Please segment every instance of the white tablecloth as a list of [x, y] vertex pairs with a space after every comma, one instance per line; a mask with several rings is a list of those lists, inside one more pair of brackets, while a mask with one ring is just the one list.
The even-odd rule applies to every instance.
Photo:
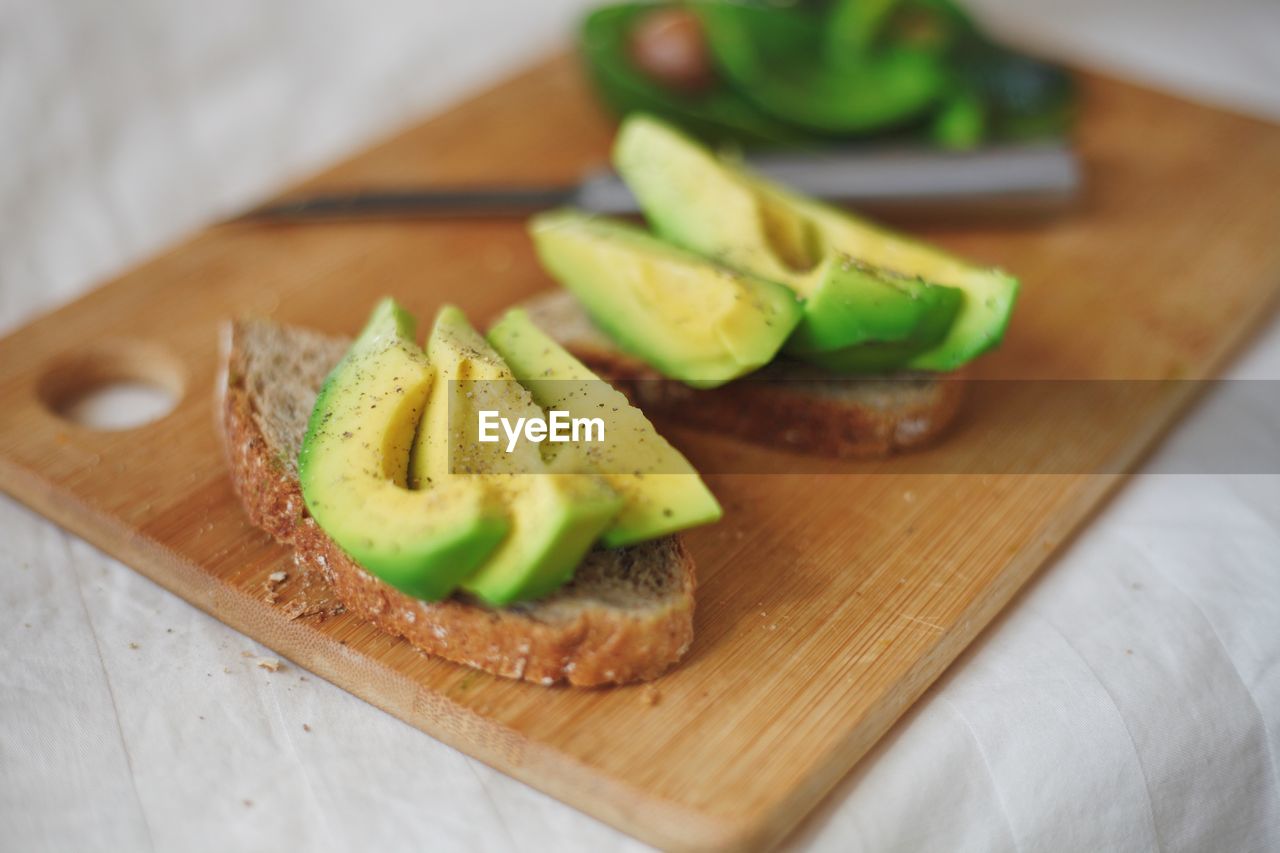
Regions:
[[[1263, 851], [1280, 849], [1276, 748], [1280, 734], [1280, 477], [1141, 475], [1019, 599], [801, 829], [794, 840], [821, 850]], [[8, 499], [0, 500], [0, 847], [9, 850], [253, 850], [542, 848], [560, 850], [638, 849], [642, 845], [446, 747], [292, 665], [273, 673], [256, 665], [264, 650]], [[583, 2], [250, 0], [208, 4], [191, 0], [2, 0], [0, 9], [0, 329], [7, 329], [384, 131], [443, 105], [557, 42]], [[1280, 6], [1272, 0], [1149, 0], [1139, 3], [982, 0], [984, 18], [1030, 45], [1280, 118]], [[1230, 441], [1277, 459], [1275, 413], [1225, 413], [1210, 400], [1173, 440], [1217, 422]], [[1232, 370], [1232, 376], [1280, 378], [1280, 328], [1275, 323]]]

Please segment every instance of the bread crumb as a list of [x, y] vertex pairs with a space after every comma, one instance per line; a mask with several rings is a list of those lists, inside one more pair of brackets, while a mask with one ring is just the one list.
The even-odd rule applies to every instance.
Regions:
[[262, 588], [264, 595], [264, 599], [267, 603], [272, 605], [276, 604], [279, 599], [278, 587], [288, 579], [288, 572], [281, 570], [271, 573], [263, 583]]
[[134, 642], [131, 642], [128, 644], [130, 649], [135, 650], [139, 649], [140, 647], [138, 643]]
[[257, 661], [257, 666], [271, 672], [275, 672], [281, 669], [282, 665], [278, 659], [272, 658], [262, 658]]
[[915, 417], [913, 418], [905, 418], [897, 423], [895, 427], [895, 439], [902, 443], [916, 439], [926, 434], [932, 426], [931, 420], [926, 417]]
[[309, 724], [304, 723], [303, 722], [302, 727], [304, 731], [309, 733], [311, 730], [311, 726], [310, 728]]
[[661, 693], [656, 686], [650, 684], [645, 687], [642, 693], [642, 700], [649, 706], [656, 706], [661, 701]]
[[242, 802], [246, 808], [253, 807], [253, 801], [249, 799], [244, 799]]
[[331, 603], [311, 604], [298, 600], [291, 603], [285, 610], [285, 614], [290, 621], [313, 616], [320, 616], [320, 621], [345, 612], [345, 606], [340, 603], [335, 604]]
[[241, 652], [241, 656], [245, 658], [251, 658], [255, 657], [255, 653], [252, 651], [246, 650]]

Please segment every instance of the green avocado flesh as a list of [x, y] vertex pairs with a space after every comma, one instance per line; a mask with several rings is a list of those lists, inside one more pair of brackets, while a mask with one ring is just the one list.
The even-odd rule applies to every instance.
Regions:
[[306, 509], [332, 540], [372, 574], [410, 595], [434, 601], [445, 597], [493, 551], [508, 529], [501, 503], [482, 484], [462, 479], [417, 492], [406, 488], [410, 453], [421, 414], [435, 383], [434, 371], [413, 339], [414, 319], [390, 298], [379, 304], [351, 349], [328, 376], [317, 398], [299, 456], [299, 477]]
[[563, 445], [554, 462], [560, 470], [597, 471], [624, 499], [624, 506], [602, 537], [609, 547], [624, 546], [718, 520], [723, 511], [690, 463], [656, 431], [640, 410], [630, 405], [625, 396], [604, 382], [535, 325], [522, 310], [509, 311], [488, 333], [488, 340], [540, 407], [567, 411], [572, 417], [601, 417], [606, 423], [605, 442]]
[[492, 411], [514, 423], [518, 417], [542, 419], [545, 414], [499, 356], [456, 307], [446, 306], [439, 313], [427, 343], [427, 360], [437, 369], [438, 379], [429, 398], [412, 455], [409, 480], [414, 487], [429, 490], [457, 482], [479, 482], [498, 495], [509, 514], [510, 529], [506, 537], [478, 568], [461, 582], [462, 588], [493, 605], [542, 597], [567, 582], [591, 546], [623, 508], [623, 498], [602, 478], [589, 473], [552, 473], [539, 448], [546, 446], [521, 439], [508, 454], [505, 436], [497, 443], [479, 442], [479, 411]]
[[804, 316], [787, 348], [788, 352], [837, 370], [904, 368], [943, 371], [953, 369], [1000, 343], [1016, 299], [1018, 281], [999, 270], [979, 267], [769, 183], [728, 164], [677, 131], [649, 117], [637, 115], [625, 120], [614, 148], [614, 161], [658, 236], [730, 267], [788, 287], [804, 300]]
[[569, 211], [555, 211], [534, 217], [529, 228], [543, 266], [578, 298], [595, 322], [625, 349], [646, 361], [662, 374], [698, 388], [716, 387], [770, 362], [800, 320], [801, 308], [793, 294], [781, 285], [717, 266], [697, 255], [668, 244], [629, 224]]

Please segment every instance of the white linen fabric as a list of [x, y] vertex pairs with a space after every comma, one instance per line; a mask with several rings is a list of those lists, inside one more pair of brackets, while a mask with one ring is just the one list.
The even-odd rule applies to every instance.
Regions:
[[[1138, 475], [805, 823], [790, 843], [819, 850], [1086, 851], [1280, 851], [1280, 800], [1276, 756], [1280, 727], [1280, 476], [1219, 475]], [[256, 665], [268, 652], [7, 498], [0, 500], [0, 847], [12, 850], [286, 850], [643, 849], [643, 845], [467, 757], [287, 663], [275, 673]], [[439, 2], [288, 0], [199, 3], [189, 0], [0, 0], [0, 330], [9, 329], [381, 133], [446, 104], [563, 39], [583, 0]], [[986, 0], [974, 4], [994, 27], [1031, 45], [1265, 115], [1280, 117], [1280, 5], [1264, 0], [1111, 3]], [[1280, 459], [1275, 409], [1226, 413], [1209, 398], [1172, 439], [1175, 445], [1209, 428], [1261, 459]], [[1231, 370], [1233, 377], [1280, 379], [1280, 326], [1274, 323]]]

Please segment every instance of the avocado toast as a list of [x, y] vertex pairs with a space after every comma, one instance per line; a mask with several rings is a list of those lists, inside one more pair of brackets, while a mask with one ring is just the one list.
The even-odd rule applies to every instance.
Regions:
[[712, 430], [771, 447], [786, 448], [812, 454], [851, 458], [873, 458], [922, 447], [936, 440], [957, 417], [965, 395], [965, 371], [961, 369], [944, 375], [911, 372], [866, 376], [838, 376], [824, 369], [789, 359], [776, 359], [751, 375], [716, 388], [696, 389], [664, 376], [642, 360], [618, 347], [592, 320], [569, 291], [546, 292], [521, 303], [531, 319], [601, 377], [613, 383], [646, 412], [695, 427]]
[[692, 641], [695, 579], [693, 561], [677, 536], [666, 535], [626, 547], [588, 551], [570, 582], [537, 601], [495, 607], [465, 593], [433, 602], [415, 597], [374, 576], [349, 556], [306, 510], [298, 474], [298, 456], [321, 387], [352, 342], [262, 320], [233, 322], [224, 334], [220, 413], [233, 485], [251, 521], [281, 543], [293, 547], [296, 561], [310, 573], [324, 578], [347, 609], [426, 652], [503, 676], [545, 684], [564, 682], [585, 687], [654, 678], [680, 658]]
[[602, 375], [625, 384], [630, 395], [652, 413], [761, 443], [827, 456], [878, 456], [923, 445], [938, 436], [956, 415], [963, 395], [963, 370], [967, 362], [1000, 344], [1016, 300], [1018, 280], [998, 269], [979, 266], [763, 180], [652, 117], [636, 113], [623, 121], [613, 148], [613, 163], [637, 198], [650, 228], [568, 209], [538, 214], [528, 228], [543, 267], [569, 293], [538, 296], [525, 307], [551, 336]]
[[[677, 535], [666, 535], [618, 548], [596, 548], [585, 553], [570, 582], [538, 600], [495, 606], [465, 592], [435, 602], [418, 598], [373, 575], [338, 545], [305, 508], [297, 461], [322, 384], [351, 347], [351, 341], [261, 319], [231, 322], [224, 333], [220, 411], [232, 482], [251, 522], [294, 551], [295, 562], [329, 584], [346, 609], [431, 654], [499, 675], [544, 684], [602, 685], [653, 679], [679, 660], [692, 642], [695, 581], [694, 562]], [[922, 377], [877, 388], [870, 382], [842, 382], [826, 389], [777, 374], [779, 370], [806, 370], [801, 364], [770, 365], [763, 376], [703, 392], [660, 377], [644, 364], [614, 348], [566, 292], [552, 292], [525, 303], [529, 319], [598, 372], [654, 411], [696, 411], [705, 424], [750, 431], [745, 437], [782, 444], [802, 441], [838, 455], [878, 455], [929, 441], [949, 422], [959, 404], [961, 382]]]

